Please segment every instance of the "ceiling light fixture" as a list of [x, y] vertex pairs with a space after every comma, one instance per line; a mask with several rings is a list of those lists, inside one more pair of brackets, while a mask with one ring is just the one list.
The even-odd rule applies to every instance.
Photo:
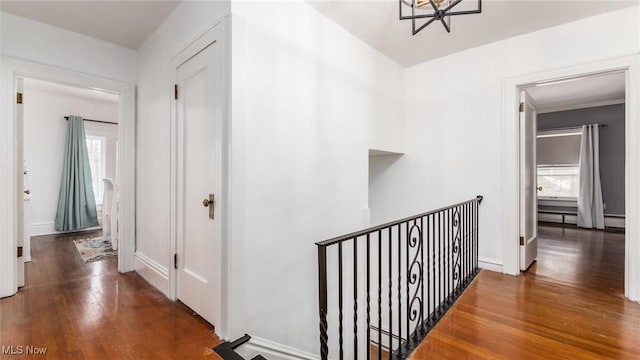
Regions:
[[[399, 0], [400, 12], [400, 20], [412, 20], [412, 30], [414, 35], [435, 21], [439, 20], [443, 25], [447, 32], [450, 32], [450, 16], [473, 14], [481, 13], [481, 0], [477, 0], [477, 7], [472, 9], [463, 9], [460, 11], [453, 11], [452, 9], [461, 3], [469, 3], [474, 1], [472, 0]], [[425, 22], [420, 24], [421, 20]]]

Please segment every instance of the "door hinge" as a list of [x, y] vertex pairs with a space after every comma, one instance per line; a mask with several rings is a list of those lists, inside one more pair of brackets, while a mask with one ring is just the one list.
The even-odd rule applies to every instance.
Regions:
[[23, 94], [18, 92], [17, 94], [16, 92], [16, 103], [18, 104], [22, 104], [23, 102]]
[[174, 86], [174, 99], [177, 100], [178, 98], [178, 86], [176, 83]]
[[178, 269], [178, 256], [176, 252], [174, 255], [174, 268], [177, 269]]
[[524, 102], [520, 102], [519, 107], [519, 112], [523, 112], [524, 110]]
[[23, 248], [22, 246], [18, 246], [17, 249], [17, 256], [18, 258], [23, 257]]
[[520, 239], [520, 244], [521, 246], [525, 245], [524, 237], [521, 236]]

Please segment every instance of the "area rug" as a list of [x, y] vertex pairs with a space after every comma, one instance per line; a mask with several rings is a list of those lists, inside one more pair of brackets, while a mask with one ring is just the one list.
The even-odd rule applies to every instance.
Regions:
[[117, 251], [112, 249], [111, 243], [108, 237], [93, 237], [95, 238], [81, 239], [74, 240], [74, 244], [82, 257], [85, 263], [87, 263], [104, 260], [117, 255]]

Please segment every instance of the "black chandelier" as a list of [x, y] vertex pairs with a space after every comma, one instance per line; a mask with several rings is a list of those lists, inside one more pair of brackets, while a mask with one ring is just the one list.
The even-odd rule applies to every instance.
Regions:
[[460, 11], [453, 11], [452, 9], [461, 3], [469, 3], [474, 0], [399, 0], [400, 14], [400, 20], [412, 20], [412, 30], [414, 35], [435, 21], [440, 21], [443, 25], [447, 32], [450, 32], [450, 16], [481, 13], [481, 0], [477, 0], [477, 7], [469, 9], [460, 9]]

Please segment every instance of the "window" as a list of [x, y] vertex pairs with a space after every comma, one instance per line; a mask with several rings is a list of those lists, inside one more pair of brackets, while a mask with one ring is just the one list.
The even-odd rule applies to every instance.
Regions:
[[576, 200], [579, 192], [579, 159], [581, 136], [581, 128], [569, 128], [561, 130], [539, 131], [537, 137], [537, 185], [538, 189], [537, 194], [539, 198], [567, 200]]
[[91, 172], [93, 188], [96, 204], [101, 206], [103, 195], [104, 185], [102, 180], [105, 176], [106, 170], [106, 137], [90, 136], [86, 136], [88, 155]]
[[542, 190], [538, 191], [538, 196], [541, 197], [566, 198], [577, 198], [579, 190], [579, 168], [577, 165], [565, 166], [549, 166], [539, 165], [537, 169], [537, 183], [538, 187], [542, 187]]

